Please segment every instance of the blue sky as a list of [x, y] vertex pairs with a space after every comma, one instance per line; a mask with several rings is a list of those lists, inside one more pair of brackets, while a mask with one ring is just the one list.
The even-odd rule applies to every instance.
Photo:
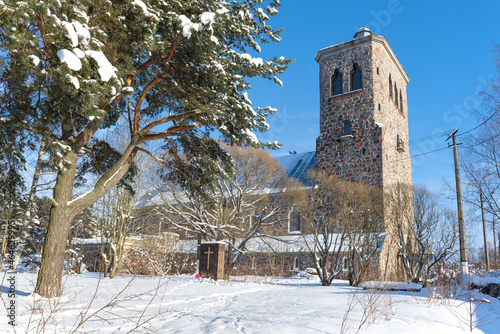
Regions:
[[[278, 15], [269, 22], [275, 28], [284, 27], [283, 42], [263, 45], [261, 57], [280, 56], [297, 59], [281, 78], [284, 83], [283, 88], [260, 79], [252, 82], [253, 89], [248, 93], [254, 106], [272, 106], [278, 108], [278, 113], [269, 118], [270, 132], [258, 135], [260, 139], [266, 141], [277, 140], [284, 145], [281, 150], [270, 153], [274, 156], [285, 155], [294, 150], [298, 152], [315, 150], [315, 141], [319, 133], [319, 107], [318, 66], [314, 58], [319, 49], [350, 40], [360, 27], [366, 26], [376, 34], [386, 38], [411, 79], [407, 87], [407, 97], [409, 114], [410, 152], [412, 156], [446, 147], [445, 136], [438, 136], [425, 140], [419, 139], [458, 128], [460, 133], [472, 128], [477, 124], [472, 114], [479, 104], [476, 94], [484, 89], [487, 81], [495, 77], [496, 44], [500, 44], [500, 34], [498, 16], [500, 12], [500, 1], [430, 1], [426, 0], [350, 1], [315, 1], [283, 0]], [[444, 178], [453, 182], [453, 160], [451, 148], [431, 154], [423, 155], [413, 158], [413, 171], [414, 183], [425, 185], [435, 190], [440, 191]]]

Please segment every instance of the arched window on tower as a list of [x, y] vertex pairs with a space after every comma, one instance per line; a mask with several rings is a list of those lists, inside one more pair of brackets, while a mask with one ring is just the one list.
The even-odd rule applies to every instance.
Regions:
[[394, 101], [397, 107], [399, 108], [398, 99], [398, 91], [396, 81], [394, 84]]
[[342, 94], [342, 75], [337, 68], [331, 78], [331, 96], [339, 95]]
[[351, 73], [351, 91], [357, 90], [362, 88], [362, 80], [361, 71], [356, 63], [355, 65], [354, 63], [353, 69]]
[[393, 94], [392, 79], [390, 74], [389, 77], [389, 94], [391, 99], [393, 99]]

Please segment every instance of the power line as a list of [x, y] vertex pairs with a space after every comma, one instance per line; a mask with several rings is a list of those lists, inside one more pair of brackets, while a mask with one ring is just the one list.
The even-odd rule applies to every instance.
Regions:
[[445, 147], [426, 152], [420, 153], [415, 155], [411, 155], [410, 157], [403, 158], [385, 162], [384, 164], [393, 163], [410, 159], [425, 155], [433, 153], [444, 150], [450, 148], [448, 147]]
[[[448, 147], [444, 147], [430, 151], [424, 152], [404, 158], [385, 162], [386, 163], [392, 163], [405, 160], [410, 159], [429, 154], [444, 150], [450, 148], [450, 146], [446, 146]], [[466, 149], [471, 148], [480, 145], [495, 138], [500, 136], [500, 133], [480, 142], [469, 146], [462, 147]], [[472, 128], [469, 132], [473, 130]]]
[[445, 147], [431, 151], [426, 152], [411, 156], [409, 157], [412, 158], [420, 156], [429, 154], [440, 151], [450, 148], [448, 147]]
[[456, 136], [462, 136], [466, 134], [475, 130], [486, 123], [493, 118], [493, 117], [496, 113], [496, 111], [495, 111], [484, 121], [475, 127], [469, 130], [458, 135]]
[[469, 146], [463, 148], [472, 148], [476, 146], [480, 145], [488, 141], [495, 139], [495, 138], [500, 136], [500, 133], [499, 133], [495, 135], [494, 136], [482, 141], [478, 143], [473, 144]]
[[431, 139], [439, 137], [441, 137], [450, 133], [450, 131], [446, 131], [441, 133], [440, 133], [423, 137], [412, 140], [411, 140], [407, 143], [411, 144], [414, 143]]

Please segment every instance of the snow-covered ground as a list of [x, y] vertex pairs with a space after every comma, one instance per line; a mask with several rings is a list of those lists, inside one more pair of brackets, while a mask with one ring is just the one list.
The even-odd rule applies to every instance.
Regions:
[[[36, 274], [18, 273], [16, 277], [16, 323], [15, 332], [20, 333], [128, 333], [318, 333], [371, 333], [460, 333], [469, 331], [471, 307], [473, 312], [473, 333], [500, 333], [500, 300], [474, 292], [472, 297], [475, 301], [471, 304], [469, 294], [465, 293], [458, 297], [443, 298], [424, 289], [420, 292], [395, 292], [355, 289], [349, 287], [346, 281], [335, 281], [330, 287], [322, 287], [315, 275], [296, 279], [277, 279], [258, 277], [240, 277], [227, 281], [198, 280], [193, 276], [182, 276], [161, 278], [118, 276], [114, 279], [101, 279], [94, 273], [64, 276], [63, 296], [55, 300], [40, 299], [32, 294]], [[0, 333], [15, 333], [3, 315], [0, 319]], [[2, 290], [2, 300], [9, 305], [8, 284], [4, 280]]]

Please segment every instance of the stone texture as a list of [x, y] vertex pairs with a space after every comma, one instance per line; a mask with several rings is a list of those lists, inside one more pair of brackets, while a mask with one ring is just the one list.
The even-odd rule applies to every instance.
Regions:
[[[406, 86], [408, 79], [397, 59], [384, 38], [371, 35], [321, 50], [316, 58], [320, 67], [320, 134], [317, 140], [317, 167], [348, 181], [366, 183], [378, 187], [383, 187], [396, 182], [411, 183], [411, 160], [408, 148], [408, 129], [406, 99]], [[339, 70], [343, 77], [343, 95], [330, 96], [330, 80], [335, 70]], [[354, 63], [361, 69], [363, 86], [360, 90], [350, 91], [350, 75]], [[389, 93], [389, 75], [398, 88], [398, 102], [400, 89], [403, 100], [403, 109], [398, 108]], [[345, 122], [352, 123], [352, 138], [343, 137]], [[402, 144], [398, 150], [398, 137]]]
[[[373, 35], [368, 35], [351, 41], [320, 50], [316, 57], [320, 67], [319, 85], [320, 89], [320, 134], [317, 140], [317, 158], [316, 167], [347, 181], [365, 183], [376, 187], [385, 188], [396, 183], [412, 184], [412, 169], [409, 148], [408, 115], [406, 89], [409, 79], [385, 38]], [[386, 215], [385, 224], [388, 235], [379, 262], [379, 270], [373, 267], [372, 272], [389, 273], [399, 272], [396, 244], [392, 239], [393, 221]], [[350, 92], [350, 74], [355, 63], [362, 70], [362, 89]], [[343, 76], [343, 94], [331, 96], [330, 82], [332, 76], [337, 69]], [[351, 124], [352, 136], [345, 136], [344, 129], [346, 121]], [[390, 94], [389, 76], [392, 82], [392, 89], [397, 86], [397, 93]]]

